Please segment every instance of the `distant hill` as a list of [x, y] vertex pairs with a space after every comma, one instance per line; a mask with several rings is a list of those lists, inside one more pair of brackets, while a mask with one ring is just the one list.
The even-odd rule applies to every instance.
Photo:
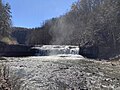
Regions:
[[16, 39], [16, 41], [20, 44], [25, 44], [26, 40], [26, 39], [28, 35], [32, 30], [27, 28], [19, 27], [13, 27], [12, 30], [11, 36]]

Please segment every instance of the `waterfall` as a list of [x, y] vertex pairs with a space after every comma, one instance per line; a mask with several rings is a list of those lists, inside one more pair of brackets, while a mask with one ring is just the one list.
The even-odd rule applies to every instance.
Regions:
[[36, 49], [36, 56], [46, 56], [53, 55], [66, 54], [78, 55], [79, 51], [79, 47], [78, 46], [64, 45], [45, 45], [41, 46], [36, 46], [32, 48], [35, 49]]

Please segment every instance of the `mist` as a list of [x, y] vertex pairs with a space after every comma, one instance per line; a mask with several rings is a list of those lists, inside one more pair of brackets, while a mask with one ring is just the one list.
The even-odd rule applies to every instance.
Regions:
[[52, 44], [56, 44], [60, 45], [65, 44], [69, 44], [70, 42], [69, 41], [71, 38], [71, 36], [74, 30], [75, 29], [74, 24], [73, 24], [67, 21], [69, 20], [65, 17], [59, 17], [61, 18], [57, 19], [55, 23], [54, 22], [54, 26], [53, 24], [50, 29], [50, 33], [52, 37], [51, 45]]

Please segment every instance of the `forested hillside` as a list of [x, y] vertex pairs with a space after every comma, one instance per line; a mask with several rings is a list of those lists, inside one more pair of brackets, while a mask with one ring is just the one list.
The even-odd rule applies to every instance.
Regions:
[[34, 45], [39, 45], [37, 44], [42, 45], [49, 45], [51, 40], [52, 40], [52, 36], [50, 35], [49, 30], [50, 26], [49, 28], [47, 25], [42, 26], [44, 27], [29, 28], [16, 27], [12, 27], [12, 31], [11, 36], [16, 39], [19, 44]]
[[24, 43], [30, 45], [43, 44], [41, 45], [48, 44], [61, 44], [66, 45], [64, 44], [74, 45], [78, 45], [86, 47], [92, 46], [96, 45], [99, 49], [99, 57], [113, 57], [119, 54], [120, 52], [120, 45], [119, 47], [120, 41], [120, 1], [118, 0], [78, 0], [77, 2], [73, 3], [72, 7], [71, 5], [71, 10], [64, 15], [63, 15], [58, 18], [53, 18], [44, 22], [42, 26], [37, 28], [31, 29], [31, 33], [26, 36]]
[[12, 27], [12, 29], [11, 36], [16, 39], [16, 41], [20, 44], [25, 44], [27, 40], [27, 38], [33, 29], [26, 28], [18, 27]]
[[105, 55], [109, 57], [112, 55], [115, 56], [113, 55], [119, 54], [120, 50], [120, 45], [119, 47], [120, 41], [120, 18], [120, 1], [118, 0], [79, 0], [79, 1], [72, 4], [71, 10], [64, 15], [59, 17], [60, 18], [54, 18], [50, 20], [45, 21], [45, 22], [42, 27], [38, 30], [37, 29], [32, 32], [29, 36], [28, 40], [27, 41], [28, 44], [69, 44], [76, 45], [87, 46], [96, 45], [99, 47], [100, 55], [100, 56], [104, 56]]

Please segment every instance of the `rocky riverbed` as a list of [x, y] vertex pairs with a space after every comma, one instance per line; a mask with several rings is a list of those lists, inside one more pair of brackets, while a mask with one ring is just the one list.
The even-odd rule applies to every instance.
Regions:
[[9, 67], [9, 76], [8, 76], [12, 82], [13, 86], [12, 86], [14, 90], [120, 90], [120, 61], [98, 61], [94, 60], [86, 59], [81, 56], [77, 55], [58, 55], [56, 56], [45, 56], [39, 57], [41, 56], [36, 57], [32, 57], [14, 58], [15, 57], [6, 58], [6, 60], [0, 61], [0, 64], [3, 64]]

